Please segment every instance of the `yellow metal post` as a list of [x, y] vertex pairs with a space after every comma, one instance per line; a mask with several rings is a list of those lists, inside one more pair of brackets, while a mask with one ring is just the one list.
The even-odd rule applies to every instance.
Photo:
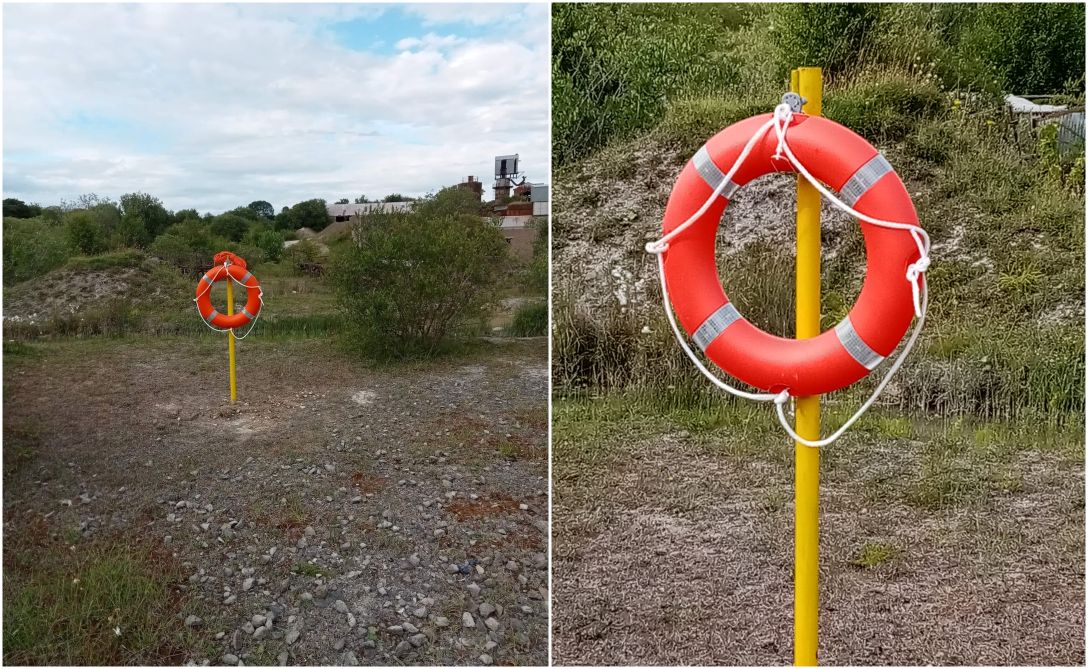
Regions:
[[[232, 403], [236, 401], [236, 378], [235, 355], [235, 337], [232, 329], [228, 331], [229, 363], [230, 400]], [[233, 315], [234, 311], [233, 290], [233, 281], [229, 276], [226, 281], [227, 299], [227, 315]]]
[[[794, 638], [794, 664], [800, 666], [817, 665], [819, 593], [819, 449], [795, 443], [795, 575]], [[820, 260], [821, 244], [820, 221], [820, 193], [800, 175], [797, 190], [796, 318], [796, 339], [812, 338], [820, 334]], [[791, 90], [801, 95], [806, 101], [803, 108], [804, 113], [819, 116], [822, 111], [822, 72], [820, 68], [802, 67], [791, 73]], [[817, 440], [820, 432], [820, 409], [818, 396], [796, 398], [796, 432], [805, 439]]]

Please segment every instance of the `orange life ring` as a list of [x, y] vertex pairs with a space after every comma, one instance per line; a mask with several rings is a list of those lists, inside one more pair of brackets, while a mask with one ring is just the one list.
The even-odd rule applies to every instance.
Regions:
[[[682, 326], [711, 361], [731, 375], [758, 389], [778, 393], [786, 389], [793, 397], [821, 394], [843, 388], [863, 378], [893, 351], [907, 331], [914, 316], [911, 282], [906, 278], [908, 265], [920, 259], [919, 249], [909, 232], [861, 222], [868, 265], [860, 296], [847, 317], [834, 328], [807, 340], [786, 339], [763, 331], [746, 321], [730, 302], [719, 281], [714, 249], [717, 229], [730, 197], [741, 187], [756, 178], [774, 172], [795, 171], [787, 159], [775, 157], [778, 140], [772, 131], [763, 135], [732, 179], [703, 215], [669, 244], [663, 258], [665, 278], [670, 300]], [[838, 193], [841, 200], [863, 214], [878, 219], [916, 225], [919, 221], [908, 192], [886, 159], [862, 137], [829, 119], [794, 113], [788, 128], [790, 149], [814, 177]], [[718, 187], [748, 141], [774, 115], [765, 114], [734, 123], [710, 139], [684, 167], [672, 191], [664, 216], [663, 233], [667, 234], [690, 218]]]
[[[216, 266], [206, 272], [197, 284], [196, 291], [196, 304], [201, 317], [211, 326], [224, 330], [244, 327], [255, 320], [261, 308], [261, 290], [259, 281], [247, 270], [245, 260], [229, 252], [221, 252], [215, 256]], [[239, 312], [228, 316], [217, 311], [212, 304], [210, 295], [213, 284], [229, 277], [246, 287], [247, 297], [246, 303]]]

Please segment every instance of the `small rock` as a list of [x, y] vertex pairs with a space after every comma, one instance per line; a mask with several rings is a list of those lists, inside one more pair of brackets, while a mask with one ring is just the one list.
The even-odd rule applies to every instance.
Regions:
[[227, 665], [238, 665], [239, 659], [237, 655], [227, 653], [222, 658], [223, 663]]
[[245, 579], [242, 585], [243, 591], [249, 591], [253, 587], [254, 583], [254, 578], [250, 577]]
[[492, 664], [493, 660], [491, 656], [485, 653], [480, 655], [479, 659], [482, 665], [488, 665]]
[[287, 630], [285, 637], [285, 643], [288, 645], [293, 645], [298, 639], [300, 635], [300, 630], [296, 627], [292, 627]]
[[345, 614], [349, 612], [349, 609], [346, 603], [342, 600], [336, 600], [333, 605], [336, 610], [341, 613]]
[[468, 628], [475, 628], [475, 622], [472, 614], [468, 612], [464, 612], [462, 616], [462, 621], [463, 627]]
[[201, 618], [200, 618], [195, 615], [189, 615], [185, 620], [185, 626], [191, 628], [200, 626], [203, 622]]
[[486, 618], [494, 614], [496, 610], [495, 606], [488, 602], [483, 602], [485, 603], [480, 604], [478, 608], [481, 617]]

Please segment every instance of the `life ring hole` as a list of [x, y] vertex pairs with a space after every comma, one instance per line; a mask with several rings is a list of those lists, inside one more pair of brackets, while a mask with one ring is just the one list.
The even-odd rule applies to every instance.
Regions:
[[[209, 295], [213, 308], [222, 314], [227, 314], [227, 283], [231, 279], [227, 278], [216, 282], [212, 285]], [[234, 313], [240, 312], [247, 302], [248, 297], [246, 288], [233, 281], [233, 291]]]
[[[796, 207], [797, 177], [792, 173], [773, 173], [756, 178], [735, 192], [724, 212], [715, 238], [715, 256], [719, 281], [728, 297], [745, 319], [766, 332], [789, 339], [795, 336]], [[831, 329], [848, 314], [860, 293], [866, 269], [864, 238], [859, 223], [824, 200], [821, 207], [821, 229], [822, 235], [821, 274], [822, 330]]]

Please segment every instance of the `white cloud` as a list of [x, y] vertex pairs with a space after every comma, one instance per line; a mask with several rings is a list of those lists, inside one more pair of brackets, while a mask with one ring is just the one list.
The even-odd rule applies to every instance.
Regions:
[[[399, 39], [395, 51], [355, 44], [351, 50], [332, 37], [330, 25], [351, 20], [382, 22], [393, 9], [378, 6], [128, 5], [9, 5], [4, 8], [4, 194], [49, 204], [91, 191], [114, 197], [133, 190], [151, 191], [171, 207], [218, 211], [263, 198], [278, 207], [305, 199], [428, 192], [472, 174], [489, 178], [492, 156], [519, 151], [531, 179], [546, 178], [549, 157], [548, 116], [549, 51], [546, 6], [404, 6], [421, 17], [419, 34]], [[460, 35], [452, 19], [440, 20], [450, 7], [472, 17], [501, 15], [517, 28], [474, 37]]]

